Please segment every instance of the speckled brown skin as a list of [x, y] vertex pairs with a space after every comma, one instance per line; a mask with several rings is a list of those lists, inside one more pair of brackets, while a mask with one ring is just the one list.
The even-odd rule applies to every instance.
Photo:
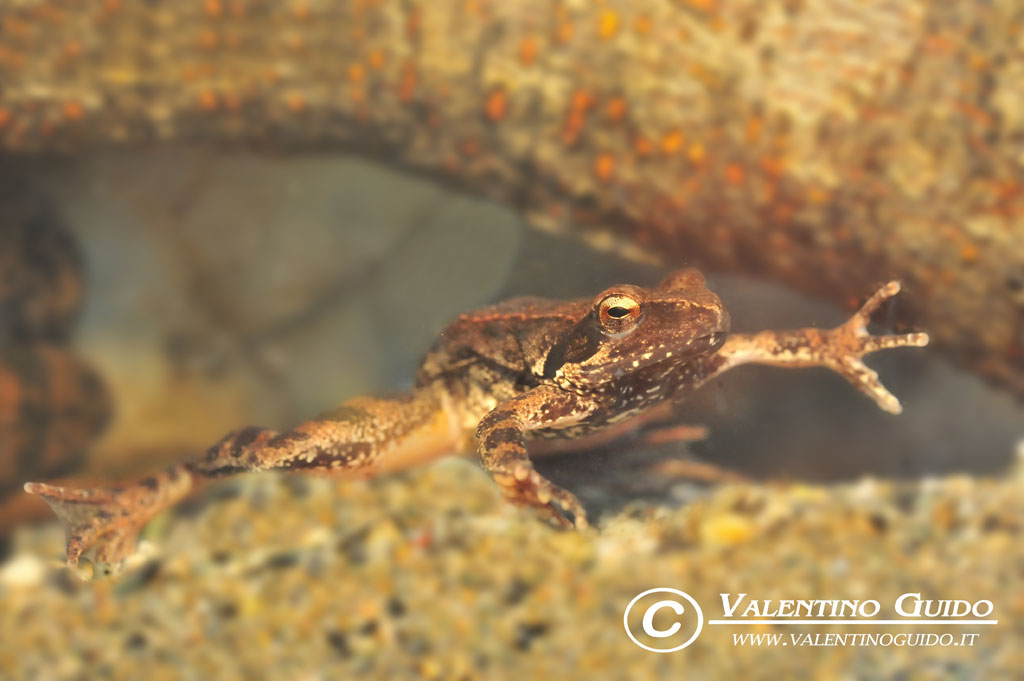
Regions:
[[98, 374], [67, 347], [82, 300], [83, 284], [82, 260], [73, 239], [50, 204], [27, 188], [24, 181], [7, 166], [0, 166], [0, 537], [18, 520], [45, 512], [45, 507], [18, 503], [21, 485], [26, 477], [51, 478], [75, 471], [84, 459], [87, 450], [109, 419], [111, 408], [109, 396]]
[[718, 297], [706, 288], [703, 276], [693, 269], [673, 273], [654, 290], [628, 285], [610, 287], [591, 300], [555, 301], [533, 298], [516, 299], [461, 316], [445, 330], [424, 359], [413, 392], [393, 398], [356, 398], [283, 434], [253, 426], [230, 434], [196, 461], [178, 465], [120, 490], [69, 488], [37, 483], [25, 484], [26, 491], [44, 497], [67, 526], [67, 562], [72, 566], [91, 548], [95, 562], [116, 567], [132, 551], [137, 533], [155, 514], [179, 501], [203, 481], [249, 471], [277, 470], [365, 476], [404, 468], [448, 454], [475, 450], [509, 502], [535, 508], [562, 526], [587, 527], [586, 512], [572, 493], [551, 484], [534, 470], [528, 455], [528, 441], [537, 438], [588, 438], [664, 415], [665, 407], [729, 368], [752, 362], [788, 367], [824, 366], [838, 372], [888, 412], [899, 413], [900, 405], [859, 358], [881, 349], [927, 344], [926, 334], [871, 336], [864, 328], [873, 310], [900, 290], [895, 282], [882, 287], [848, 322], [832, 330], [804, 329], [729, 336], [729, 316]]
[[88, 446], [105, 426], [110, 414], [110, 399], [102, 381], [92, 368], [63, 348], [45, 343], [0, 347], [0, 501], [19, 488], [27, 477], [51, 478], [73, 472], [82, 461]]
[[20, 182], [12, 185], [6, 174], [0, 173], [0, 246], [0, 345], [43, 342], [63, 343], [68, 340], [82, 302], [83, 278], [81, 257], [70, 234], [65, 230], [47, 202], [25, 194]]
[[0, 149], [21, 152], [83, 151], [166, 141], [281, 149], [354, 150], [507, 202], [551, 229], [580, 230], [596, 243], [670, 263], [740, 271], [781, 281], [848, 306], [878, 281], [900, 279], [910, 292], [903, 322], [929, 327], [938, 348], [1024, 396], [1024, 103], [1024, 59], [1019, 48], [1024, 12], [1019, 0], [890, 1], [608, 0], [604, 2], [359, 0], [355, 2], [251, 0], [148, 2], [144, 0], [26, 0], [0, 8]]

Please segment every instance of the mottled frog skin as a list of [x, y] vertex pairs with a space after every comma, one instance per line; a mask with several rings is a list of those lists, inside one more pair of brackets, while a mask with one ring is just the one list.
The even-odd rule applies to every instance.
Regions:
[[[68, 341], [81, 306], [83, 287], [83, 267], [80, 255], [72, 237], [62, 226], [59, 219], [45, 202], [26, 196], [12, 196], [17, 187], [0, 188], [0, 345], [43, 342], [61, 344]], [[8, 176], [0, 172], [0, 182], [6, 181]]]
[[186, 496], [202, 481], [255, 470], [302, 471], [331, 474], [370, 475], [404, 468], [448, 454], [475, 452], [506, 498], [516, 505], [532, 507], [559, 525], [587, 527], [586, 512], [572, 493], [554, 485], [535, 472], [528, 454], [543, 439], [561, 438], [571, 446], [623, 432], [725, 371], [746, 362], [791, 367], [823, 366], [838, 372], [888, 412], [899, 413], [901, 406], [860, 359], [863, 355], [886, 348], [927, 345], [925, 333], [872, 336], [865, 329], [871, 313], [900, 289], [896, 281], [883, 286], [844, 324], [831, 330], [807, 329], [729, 335], [730, 315], [697, 270], [684, 270], [671, 274], [656, 288], [616, 285], [591, 298], [563, 302], [523, 297], [463, 315], [446, 328], [425, 357], [411, 392], [391, 398], [356, 398], [283, 434], [254, 426], [231, 433], [195, 461], [180, 464], [121, 489], [76, 489], [29, 482], [24, 488], [46, 499], [67, 527], [67, 562], [73, 567], [87, 549], [104, 566], [116, 566], [133, 551], [138, 530], [157, 513]]
[[72, 472], [80, 466], [88, 448], [107, 423], [111, 409], [109, 396], [99, 375], [67, 347], [82, 303], [83, 265], [75, 241], [50, 206], [39, 199], [13, 174], [0, 171], [0, 536], [19, 519], [31, 514], [33, 510], [17, 503], [26, 476], [47, 478]]

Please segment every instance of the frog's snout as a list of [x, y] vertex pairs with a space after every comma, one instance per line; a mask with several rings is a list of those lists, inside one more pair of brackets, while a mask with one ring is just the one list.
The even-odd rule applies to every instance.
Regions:
[[722, 337], [719, 342], [724, 342], [724, 336], [728, 334], [731, 328], [731, 318], [728, 311], [723, 305], [719, 304], [716, 311], [717, 312], [715, 321], [712, 327], [713, 330], [712, 335], [718, 335]]
[[689, 343], [689, 349], [692, 354], [702, 354], [716, 350], [724, 343], [727, 336], [726, 332], [713, 332], [695, 339]]

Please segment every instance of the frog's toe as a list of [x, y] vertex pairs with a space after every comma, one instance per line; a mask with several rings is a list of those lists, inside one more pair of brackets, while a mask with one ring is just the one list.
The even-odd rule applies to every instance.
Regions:
[[[557, 487], [552, 487], [552, 491], [551, 495], [552, 501], [551, 505], [556, 507], [559, 513], [568, 523], [567, 527], [574, 527], [580, 531], [589, 527], [586, 512], [581, 503], [575, 495], [568, 491]], [[565, 514], [569, 514], [572, 518], [567, 518]]]
[[915, 332], [915, 333], [868, 336], [862, 339], [859, 353], [863, 355], [886, 349], [905, 347], [924, 347], [928, 345], [930, 339], [927, 333], [921, 332]]
[[585, 510], [574, 494], [554, 485], [542, 477], [530, 466], [523, 465], [515, 468], [510, 474], [495, 474], [494, 479], [499, 486], [505, 499], [514, 505], [537, 509], [545, 518], [562, 527], [582, 529], [588, 526]]

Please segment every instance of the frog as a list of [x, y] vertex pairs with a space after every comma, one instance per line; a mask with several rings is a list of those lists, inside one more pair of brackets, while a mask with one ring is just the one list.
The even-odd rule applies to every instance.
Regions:
[[535, 470], [530, 451], [547, 442], [562, 442], [565, 450], [586, 447], [644, 424], [716, 377], [744, 364], [764, 364], [787, 368], [824, 367], [839, 374], [886, 412], [900, 414], [902, 406], [862, 357], [881, 350], [928, 345], [925, 332], [874, 335], [866, 330], [873, 312], [901, 290], [898, 280], [881, 285], [845, 323], [830, 329], [804, 328], [748, 334], [731, 333], [731, 317], [700, 271], [690, 268], [672, 272], [651, 289], [629, 284], [611, 286], [593, 297], [568, 300], [517, 298], [463, 314], [445, 328], [423, 358], [411, 390], [390, 396], [354, 398], [285, 432], [254, 426], [231, 432], [196, 459], [175, 465], [123, 487], [79, 488], [31, 482], [23, 488], [47, 501], [66, 527], [66, 564], [75, 568], [83, 555], [105, 566], [119, 566], [134, 550], [138, 532], [149, 520], [210, 481], [256, 470], [364, 477], [406, 469], [448, 455], [476, 455], [506, 501], [533, 510], [558, 527], [588, 529], [587, 511], [572, 492], [551, 482]]

